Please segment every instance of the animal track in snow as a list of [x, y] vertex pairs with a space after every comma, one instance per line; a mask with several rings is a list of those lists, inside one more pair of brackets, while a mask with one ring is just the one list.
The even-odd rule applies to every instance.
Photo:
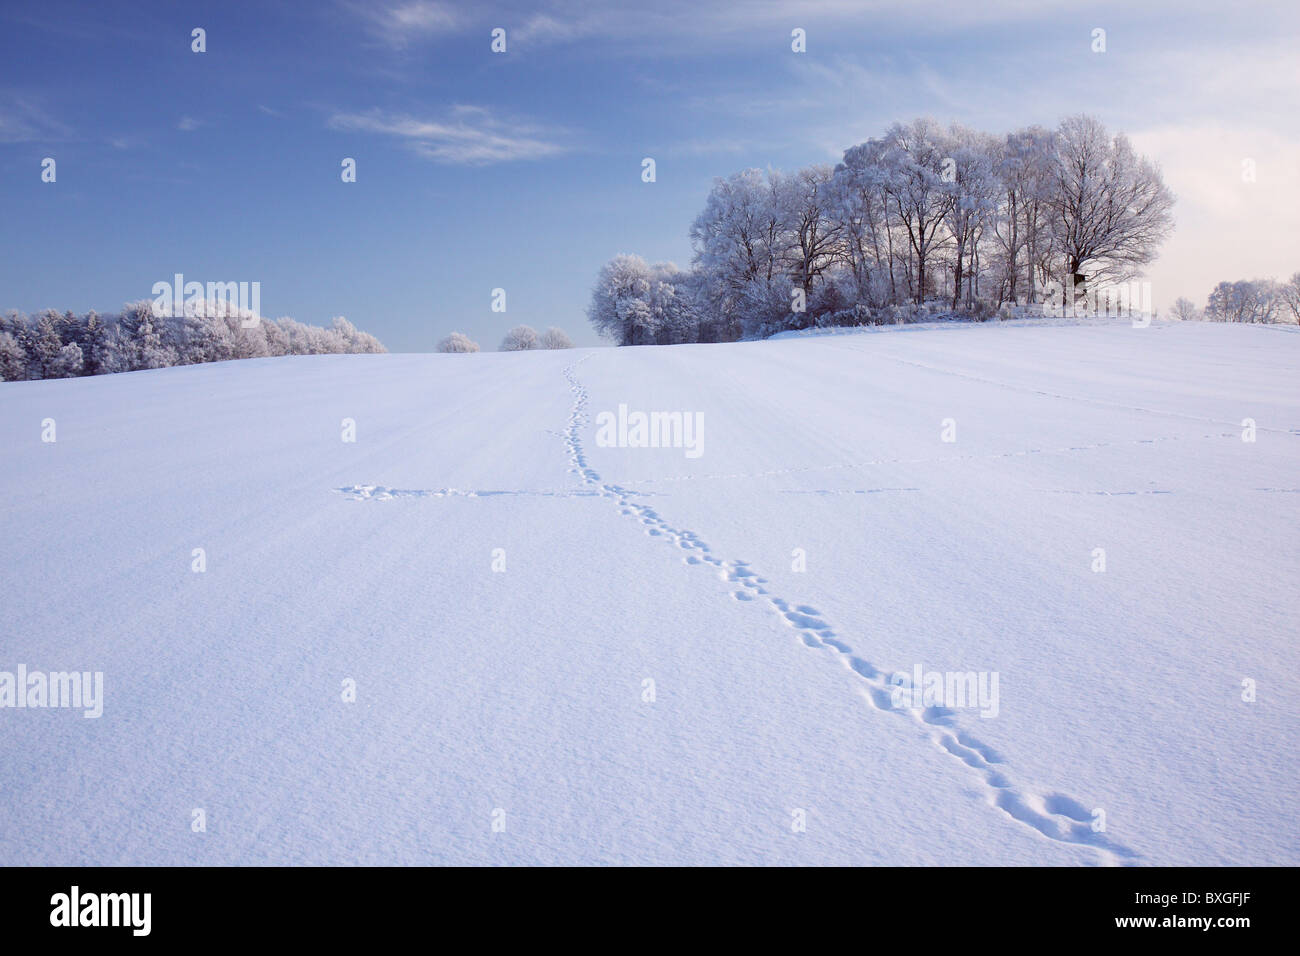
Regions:
[[[859, 684], [864, 697], [875, 709], [907, 719], [940, 751], [955, 758], [980, 777], [987, 803], [1050, 840], [1093, 847], [1108, 864], [1131, 861], [1137, 854], [1091, 828], [1091, 816], [1082, 803], [1058, 792], [1041, 796], [1015, 785], [1004, 769], [1001, 754], [957, 726], [957, 713], [942, 707], [915, 709], [896, 705], [897, 690], [908, 686], [890, 682], [887, 673], [859, 655], [814, 606], [794, 603], [769, 593], [768, 582], [747, 561], [721, 559], [695, 531], [670, 525], [657, 510], [634, 499], [656, 496], [627, 488], [626, 484], [722, 477], [749, 478], [876, 464], [947, 462], [953, 458], [848, 463], [817, 468], [787, 469], [748, 475], [708, 475], [646, 480], [621, 484], [606, 483], [588, 461], [580, 434], [588, 420], [589, 393], [576, 377], [576, 369], [595, 354], [590, 353], [563, 371], [574, 400], [565, 427], [561, 433], [571, 474], [578, 478], [579, 487], [559, 490], [396, 489], [380, 485], [353, 485], [334, 490], [353, 500], [382, 500], [424, 498], [526, 496], [560, 498], [605, 498], [618, 505], [619, 513], [638, 522], [647, 536], [664, 541], [683, 554], [684, 565], [711, 567], [736, 602], [766, 607], [795, 632], [798, 640], [808, 648], [832, 653]], [[821, 490], [784, 492], [825, 495], [919, 492], [918, 488], [902, 487], [835, 491]], [[1125, 491], [1065, 491], [1052, 493], [1108, 495], [1170, 494], [1163, 490]], [[1044, 453], [1039, 448], [1025, 451], [957, 458], [1002, 458]], [[1106, 442], [1057, 450], [1074, 452], [1106, 447]], [[1260, 491], [1291, 492], [1299, 489], [1259, 489]]]
[[956, 758], [980, 777], [987, 803], [1045, 837], [1058, 842], [1090, 846], [1111, 864], [1132, 860], [1137, 854], [1102, 833], [1092, 831], [1090, 816], [1079, 801], [1061, 794], [1036, 795], [1028, 789], [1016, 787], [1005, 770], [1001, 755], [968, 732], [955, 729], [956, 713], [943, 707], [931, 707], [918, 710], [894, 705], [899, 685], [891, 683], [882, 670], [853, 652], [852, 648], [815, 607], [771, 595], [763, 585], [769, 583], [746, 561], [720, 559], [695, 531], [670, 525], [654, 508], [634, 500], [636, 494], [623, 485], [606, 483], [587, 461], [580, 430], [587, 420], [588, 392], [575, 375], [577, 369], [591, 354], [563, 370], [574, 400], [564, 438], [571, 471], [600, 495], [617, 503], [621, 515], [636, 520], [652, 536], [690, 553], [682, 559], [687, 566], [709, 566], [729, 588], [734, 601], [767, 606], [811, 649], [830, 651], [863, 686], [865, 698], [877, 709], [912, 722], [941, 751]]
[[1096, 490], [1071, 490], [1041, 489], [1047, 493], [1058, 494], [1106, 496], [1166, 495], [1175, 493], [1170, 490], [1153, 489], [1147, 490], [1116, 491]]
[[795, 489], [782, 491], [786, 494], [800, 494], [826, 496], [843, 495], [858, 495], [877, 494], [895, 492], [920, 492], [921, 488], [911, 487], [901, 487], [897, 488], [880, 488], [837, 490], [818, 489], [814, 490], [806, 489]]
[[378, 485], [352, 485], [334, 490], [352, 500], [389, 500], [403, 498], [431, 498], [462, 497], [473, 498], [507, 496], [548, 497], [557, 498], [580, 497], [599, 497], [599, 492], [587, 489], [553, 490], [467, 490], [451, 488], [441, 489], [399, 489]]

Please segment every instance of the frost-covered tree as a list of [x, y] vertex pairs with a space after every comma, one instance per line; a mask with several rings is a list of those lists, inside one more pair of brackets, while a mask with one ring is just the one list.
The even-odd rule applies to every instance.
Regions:
[[27, 333], [28, 321], [26, 316], [16, 310], [11, 310], [0, 316], [0, 332], [7, 332], [17, 340], [21, 340]]
[[[597, 333], [619, 345], [675, 344], [687, 342], [724, 340], [719, 328], [724, 320], [715, 313], [707, 318], [702, 300], [702, 285], [699, 273], [682, 271], [671, 263], [648, 264], [638, 256], [619, 255], [602, 267], [587, 310], [588, 317]], [[728, 292], [719, 281], [716, 293], [724, 299]], [[728, 309], [728, 303], [724, 301], [721, 308]]]
[[855, 300], [869, 306], [880, 307], [898, 299], [898, 278], [894, 267], [898, 261], [894, 245], [895, 236], [889, 217], [889, 198], [885, 188], [886, 171], [882, 161], [883, 140], [873, 140], [846, 150], [843, 161], [835, 168], [836, 213], [843, 230], [842, 256], [855, 287]]
[[57, 326], [61, 340], [65, 345], [70, 343], [77, 344], [85, 352], [86, 317], [79, 316], [71, 310], [66, 310], [61, 316]]
[[1159, 247], [1171, 231], [1174, 196], [1163, 181], [1159, 167], [1149, 159], [1137, 154], [1123, 133], [1112, 137], [1097, 119], [1082, 115], [1064, 119], [1057, 130], [1050, 207], [1051, 224], [1063, 258], [1064, 281], [1075, 286], [1085, 280], [1122, 282], [1141, 274], [1141, 269], [1153, 260]]
[[774, 175], [774, 192], [782, 238], [777, 244], [784, 256], [785, 274], [808, 295], [813, 291], [814, 281], [822, 276], [839, 256], [843, 227], [835, 214], [836, 196], [832, 186], [833, 168], [827, 165], [815, 165], [799, 170], [792, 175]]
[[1277, 283], [1266, 279], [1220, 282], [1209, 295], [1205, 311], [1206, 318], [1211, 321], [1255, 323], [1272, 323], [1277, 321], [1281, 312], [1285, 308], [1284, 297]]
[[647, 299], [655, 344], [679, 344], [700, 341], [704, 315], [699, 296], [699, 285], [696, 274], [678, 268], [674, 263], [657, 263], [650, 268], [651, 278]]
[[238, 330], [232, 328], [222, 313], [204, 311], [199, 314], [186, 317], [176, 330], [171, 343], [177, 352], [179, 364], [192, 364], [232, 360], [241, 356], [237, 338]]
[[541, 337], [540, 344], [540, 348], [549, 350], [574, 348], [573, 342], [565, 332], [558, 328], [554, 327], [549, 327]]
[[102, 346], [96, 354], [97, 374], [109, 374], [128, 371], [132, 369], [133, 346], [119, 321], [114, 321], [106, 327]]
[[896, 124], [886, 133], [884, 150], [881, 157], [885, 172], [885, 190], [893, 213], [901, 224], [915, 265], [914, 298], [918, 304], [924, 300], [933, 277], [927, 272], [935, 252], [944, 240], [942, 230], [953, 200], [953, 191], [945, 186], [944, 173], [948, 142], [944, 133], [933, 120], [922, 118], [905, 125]]
[[333, 343], [323, 334], [325, 330], [299, 322], [286, 316], [278, 322], [288, 338], [290, 353], [297, 355], [328, 354]]
[[377, 354], [386, 352], [385, 348], [373, 335], [360, 331], [344, 317], [340, 316], [333, 319], [331, 329], [341, 340], [344, 352], [348, 354]]
[[70, 378], [78, 376], [82, 373], [83, 365], [83, 357], [81, 348], [75, 343], [69, 343], [62, 346], [50, 368], [47, 377], [52, 378]]
[[281, 320], [263, 321], [260, 326], [265, 339], [268, 354], [272, 356], [282, 356], [291, 354], [289, 347], [289, 337], [287, 332], [281, 324]]
[[1037, 302], [1041, 276], [1048, 274], [1054, 251], [1048, 216], [1052, 185], [1056, 134], [1037, 125], [1013, 132], [1006, 137], [999, 165], [999, 176], [1004, 194], [1002, 213], [995, 228], [995, 236], [1002, 252], [1002, 279], [1000, 300]]
[[772, 177], [757, 169], [747, 169], [723, 179], [716, 179], [701, 212], [691, 226], [690, 236], [695, 252], [695, 263], [735, 292], [753, 280], [771, 280], [779, 276], [784, 253], [779, 203]]
[[538, 335], [534, 329], [526, 325], [518, 325], [510, 330], [502, 340], [499, 351], [506, 352], [534, 350], [539, 347]]
[[10, 331], [0, 331], [0, 381], [19, 381], [27, 378], [27, 356], [19, 340]]
[[1171, 308], [1171, 313], [1175, 319], [1182, 321], [1191, 321], [1196, 320], [1199, 316], [1199, 311], [1193, 301], [1184, 297], [1178, 297]]
[[128, 344], [128, 361], [130, 370], [139, 370], [163, 368], [178, 364], [178, 357], [173, 349], [164, 344], [162, 332], [162, 318], [156, 314], [152, 300], [142, 300], [126, 304], [118, 321]]
[[62, 318], [56, 310], [47, 309], [39, 313], [27, 334], [23, 343], [28, 360], [28, 377], [35, 379], [49, 378], [63, 344], [58, 331]]
[[99, 313], [92, 309], [82, 318], [81, 325], [82, 332], [80, 342], [83, 354], [83, 374], [90, 375], [98, 374], [104, 351], [108, 330], [106, 323]]
[[649, 265], [640, 256], [621, 254], [608, 262], [600, 270], [587, 312], [589, 319], [597, 333], [612, 340], [618, 345], [653, 344], [655, 332], [652, 310], [649, 303], [651, 287], [654, 277]]
[[790, 174], [750, 169], [715, 181], [705, 207], [690, 228], [698, 279], [689, 283], [696, 292], [695, 305], [711, 328], [701, 328], [699, 340], [728, 340], [742, 335], [766, 335], [788, 328], [803, 328], [812, 316], [796, 307], [798, 289], [806, 306], [818, 282], [839, 258], [843, 228], [838, 219], [839, 192], [831, 168], [820, 166]]
[[690, 229], [695, 265], [706, 278], [700, 287], [706, 292], [709, 310], [729, 317], [744, 330], [765, 327], [778, 328], [782, 318], [789, 315], [792, 289], [791, 266], [798, 257], [793, 248], [792, 216], [798, 201], [781, 172], [747, 169], [724, 179], [715, 180], [705, 205]]
[[1291, 323], [1300, 323], [1300, 272], [1296, 272], [1285, 283], [1281, 283], [1278, 288], [1278, 293], [1287, 318]]
[[440, 353], [471, 353], [480, 351], [479, 345], [460, 332], [454, 331], [439, 342], [436, 347], [436, 351]]
[[949, 131], [947, 140], [948, 156], [944, 157], [950, 175], [942, 178], [948, 194], [944, 223], [951, 242], [953, 277], [951, 307], [955, 310], [962, 304], [963, 282], [965, 278], [965, 306], [970, 307], [976, 294], [980, 268], [980, 242], [993, 225], [1003, 189], [997, 174], [1002, 145], [992, 138], [954, 123]]

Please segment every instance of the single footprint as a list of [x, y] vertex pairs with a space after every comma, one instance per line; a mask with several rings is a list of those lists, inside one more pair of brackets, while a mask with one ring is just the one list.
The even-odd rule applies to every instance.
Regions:
[[1003, 762], [1002, 756], [994, 749], [976, 740], [965, 732], [958, 733], [958, 740], [964, 746], [979, 753], [987, 763], [999, 763]]
[[[871, 680], [878, 678], [879, 673], [869, 662], [857, 657], [851, 657], [849, 660], [849, 665], [851, 669], [864, 678]], [[890, 700], [886, 694], [886, 701]]]
[[1043, 800], [1044, 808], [1050, 813], [1067, 817], [1077, 822], [1090, 823], [1093, 818], [1091, 813], [1079, 802], [1067, 796], [1060, 794], [1050, 794]]
[[963, 747], [951, 736], [945, 734], [940, 741], [941, 746], [951, 754], [959, 758], [969, 766], [978, 769], [984, 769], [985, 764], [978, 754]]
[[[924, 709], [921, 716], [924, 721], [933, 725], [950, 725], [953, 721], [955, 714], [952, 710], [938, 706], [932, 706]], [[951, 738], [954, 744], [958, 743], [955, 738]]]

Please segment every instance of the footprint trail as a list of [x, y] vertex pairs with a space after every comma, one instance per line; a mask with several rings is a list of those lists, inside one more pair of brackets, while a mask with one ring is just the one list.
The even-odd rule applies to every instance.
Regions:
[[647, 536], [663, 542], [680, 554], [684, 563], [711, 571], [734, 600], [766, 607], [793, 630], [798, 640], [807, 648], [832, 653], [858, 683], [863, 697], [875, 709], [908, 721], [940, 751], [960, 761], [978, 778], [987, 804], [1052, 841], [1091, 847], [1106, 865], [1130, 864], [1138, 854], [1092, 828], [1092, 815], [1081, 802], [1060, 793], [1039, 794], [1014, 783], [1000, 753], [957, 725], [955, 712], [937, 706], [918, 710], [895, 705], [900, 687], [905, 690], [910, 682], [890, 683], [889, 673], [859, 655], [817, 608], [787, 600], [770, 592], [769, 582], [747, 561], [721, 559], [697, 532], [672, 525], [653, 507], [635, 499], [642, 496], [620, 485], [604, 482], [588, 461], [580, 433], [588, 418], [589, 392], [577, 377], [577, 369], [592, 357], [591, 353], [563, 370], [574, 401], [563, 436], [572, 475], [577, 475], [583, 485], [615, 503], [623, 516], [640, 525]]

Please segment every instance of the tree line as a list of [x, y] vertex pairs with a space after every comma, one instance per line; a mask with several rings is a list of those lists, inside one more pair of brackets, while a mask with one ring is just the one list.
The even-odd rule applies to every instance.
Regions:
[[1269, 323], [1300, 323], [1300, 271], [1284, 282], [1268, 279], [1226, 281], [1218, 283], [1209, 295], [1203, 311], [1187, 298], [1177, 299], [1172, 310], [1177, 319], [1219, 322]]
[[249, 358], [289, 355], [387, 352], [375, 336], [358, 330], [346, 318], [336, 317], [328, 328], [304, 324], [287, 317], [276, 320], [265, 319], [221, 301], [188, 304], [181, 315], [162, 315], [150, 299], [126, 304], [119, 314], [101, 314], [93, 310], [83, 314], [46, 309], [30, 317], [15, 310], [0, 318], [0, 380], [10, 381], [84, 376]]
[[587, 314], [597, 332], [621, 345], [728, 341], [817, 326], [876, 324], [903, 321], [922, 313], [983, 319], [1012, 306], [1071, 301], [1091, 290], [1139, 277], [1172, 230], [1174, 197], [1155, 162], [1137, 153], [1123, 134], [1111, 135], [1097, 119], [1082, 115], [1066, 118], [1054, 129], [1033, 126], [997, 137], [955, 123], [945, 128], [928, 118], [892, 125], [884, 135], [848, 149], [839, 165], [813, 165], [792, 173], [751, 168], [715, 180], [702, 210], [691, 225], [692, 265], [685, 271], [668, 262], [652, 265], [636, 255], [618, 255], [600, 269]]

